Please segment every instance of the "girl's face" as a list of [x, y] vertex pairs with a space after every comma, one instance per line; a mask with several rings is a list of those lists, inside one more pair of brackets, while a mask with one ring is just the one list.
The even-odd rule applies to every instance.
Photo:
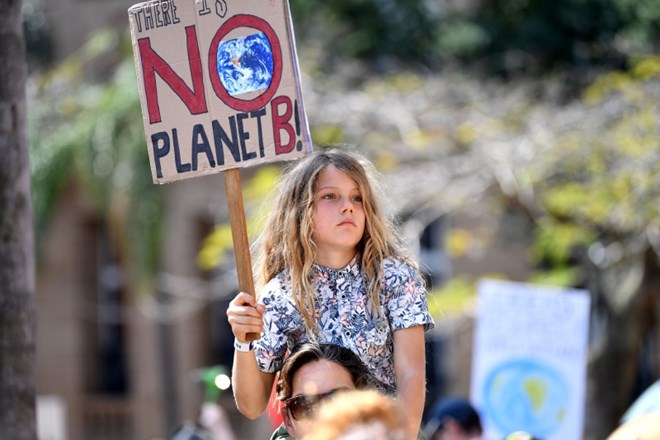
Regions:
[[312, 236], [317, 249], [316, 263], [333, 268], [340, 268], [348, 264], [355, 254], [356, 248], [364, 233], [365, 225], [365, 215], [362, 202], [362, 196], [356, 182], [344, 172], [339, 170], [333, 165], [329, 165], [320, 172], [317, 179], [314, 198], [312, 217], [314, 228]]

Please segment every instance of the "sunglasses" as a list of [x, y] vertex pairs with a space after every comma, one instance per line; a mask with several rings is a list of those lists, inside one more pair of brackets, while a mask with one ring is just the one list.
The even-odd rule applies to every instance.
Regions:
[[300, 420], [310, 416], [316, 409], [321, 401], [330, 397], [337, 392], [345, 390], [345, 388], [339, 388], [327, 392], [315, 395], [301, 395], [289, 398], [283, 401], [284, 406], [294, 420]]

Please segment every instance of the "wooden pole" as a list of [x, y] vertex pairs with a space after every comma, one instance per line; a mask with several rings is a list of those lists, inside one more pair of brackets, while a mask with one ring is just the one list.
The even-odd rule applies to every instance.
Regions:
[[[250, 294], [255, 295], [252, 269], [244, 206], [241, 188], [240, 175], [240, 168], [234, 168], [223, 171], [228, 208], [231, 227], [238, 280], [239, 290]], [[256, 333], [251, 333], [247, 334], [247, 341], [257, 340], [261, 336]]]

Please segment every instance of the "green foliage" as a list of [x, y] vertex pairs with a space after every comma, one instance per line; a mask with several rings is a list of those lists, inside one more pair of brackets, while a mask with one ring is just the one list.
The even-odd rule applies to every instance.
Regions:
[[542, 157], [522, 173], [533, 178], [534, 193], [543, 213], [537, 220], [537, 238], [533, 253], [536, 260], [559, 268], [569, 260], [575, 247], [585, 247], [597, 241], [607, 243], [641, 235], [648, 227], [657, 226], [660, 212], [660, 143], [657, 138], [660, 127], [660, 62], [655, 57], [638, 61], [627, 72], [616, 72], [604, 75], [584, 92], [584, 112], [603, 114], [605, 123], [584, 124], [563, 132], [551, 140]]
[[312, 38], [319, 42], [330, 59], [334, 56], [351, 57], [372, 60], [382, 57], [392, 57], [409, 61], [432, 62], [438, 21], [436, 16], [424, 0], [353, 0], [338, 2], [326, 2], [319, 0], [291, 0], [291, 8], [299, 41], [307, 41]]
[[215, 226], [210, 234], [204, 238], [201, 248], [197, 256], [197, 264], [200, 269], [208, 271], [213, 269], [225, 261], [225, 253], [229, 250], [233, 248], [232, 230], [229, 224], [225, 223]]
[[613, 54], [613, 39], [621, 25], [619, 12], [611, 2], [602, 0], [559, 0], [551, 2], [527, 0], [504, 0], [490, 3], [490, 6], [479, 12], [475, 20], [487, 29], [492, 41], [485, 51], [493, 55], [493, 60], [506, 70], [512, 54], [516, 53], [524, 57], [530, 57], [542, 65], [548, 65], [557, 62], [567, 62], [573, 64], [590, 64]]
[[587, 228], [571, 222], [562, 222], [550, 216], [540, 219], [537, 225], [535, 242], [532, 251], [532, 259], [538, 263], [548, 263], [552, 266], [557, 266], [565, 264], [569, 259], [572, 250], [577, 246], [590, 244], [595, 238], [593, 232]]
[[591, 85], [585, 89], [583, 98], [587, 104], [594, 105], [600, 104], [606, 99], [616, 94], [625, 94], [629, 100], [634, 101], [645, 98], [643, 90], [640, 86], [644, 82], [660, 76], [660, 57], [643, 57], [633, 62], [631, 67], [627, 72], [617, 71], [610, 72], [601, 76]]
[[394, 57], [414, 68], [419, 63], [434, 66], [457, 60], [478, 61], [491, 72], [504, 73], [519, 71], [540, 73], [551, 67], [571, 65], [580, 67], [598, 65], [621, 66], [628, 56], [651, 53], [660, 40], [660, 3], [655, 0], [506, 0], [468, 4], [414, 0], [352, 0], [340, 2], [325, 2], [318, 0], [291, 0], [292, 12], [299, 41], [314, 40], [330, 66], [340, 58], [358, 58], [371, 61]]
[[[157, 263], [160, 233], [159, 220], [162, 209], [162, 192], [151, 181], [150, 169], [146, 152], [143, 127], [130, 42], [126, 36], [122, 37], [113, 32], [105, 31], [96, 34], [83, 49], [54, 69], [32, 79], [36, 88], [30, 103], [28, 130], [32, 170], [36, 231], [40, 243], [63, 188], [72, 182], [85, 190], [101, 220], [105, 221], [109, 229], [120, 234], [118, 246], [127, 249], [131, 264], [143, 276], [154, 272]], [[90, 63], [117, 53], [123, 54], [123, 61], [117, 65], [111, 78], [103, 84], [94, 84], [83, 76]]]
[[622, 18], [624, 25], [619, 33], [626, 50], [633, 52], [652, 53], [652, 43], [657, 41], [658, 35], [660, 32], [660, 2], [653, 0], [613, 0]]
[[562, 265], [560, 266], [554, 267], [549, 270], [536, 272], [532, 274], [527, 281], [532, 284], [537, 284], [549, 286], [566, 287], [573, 287], [578, 281], [578, 269], [573, 266], [568, 266]]
[[439, 319], [458, 315], [468, 308], [473, 306], [476, 299], [475, 294], [476, 288], [474, 282], [463, 276], [456, 276], [449, 281], [446, 285], [439, 289], [434, 289], [428, 292], [428, 296], [429, 312], [434, 318]]
[[456, 17], [452, 19], [445, 20], [438, 30], [436, 53], [443, 58], [464, 58], [475, 55], [479, 50], [483, 50], [490, 42], [490, 37], [485, 28], [470, 20], [463, 17]]
[[316, 144], [340, 144], [344, 142], [344, 136], [343, 131], [341, 127], [336, 125], [323, 124], [319, 124], [310, 128], [312, 138]]
[[[454, 277], [441, 287], [430, 290], [427, 295], [430, 314], [437, 320], [454, 317], [474, 308], [476, 304], [477, 298], [476, 294], [478, 281], [469, 276], [459, 275]], [[481, 278], [504, 280], [506, 277], [498, 273], [483, 273]]]

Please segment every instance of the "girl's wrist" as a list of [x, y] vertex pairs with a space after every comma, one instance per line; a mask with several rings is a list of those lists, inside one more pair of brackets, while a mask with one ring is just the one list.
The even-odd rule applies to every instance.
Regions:
[[234, 338], [234, 347], [236, 351], [243, 352], [248, 352], [253, 350], [255, 341], [243, 342], [238, 339], [238, 338]]

